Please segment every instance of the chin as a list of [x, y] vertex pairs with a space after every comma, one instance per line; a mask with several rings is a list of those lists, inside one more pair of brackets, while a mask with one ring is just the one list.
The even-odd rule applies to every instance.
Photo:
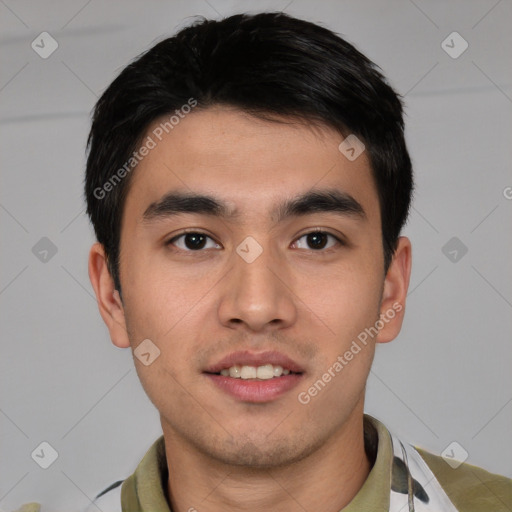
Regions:
[[[289, 436], [285, 438], [268, 440], [268, 434], [262, 434], [258, 440], [252, 434], [251, 439], [246, 439], [227, 440], [223, 443], [216, 443], [204, 445], [199, 447], [204, 454], [223, 464], [255, 469], [269, 469], [283, 467], [297, 462], [307, 457], [323, 444], [321, 440], [310, 443], [306, 442], [303, 435]], [[221, 448], [211, 450], [213, 446]]]
[[[288, 465], [302, 458], [298, 454], [290, 451], [289, 447], [274, 447], [270, 449], [268, 446], [263, 447], [255, 445], [251, 442], [246, 442], [237, 449], [231, 450], [225, 450], [219, 453], [209, 454], [224, 464], [235, 466], [242, 466], [247, 468], [260, 469], [269, 469]], [[294, 447], [295, 452], [298, 447]]]

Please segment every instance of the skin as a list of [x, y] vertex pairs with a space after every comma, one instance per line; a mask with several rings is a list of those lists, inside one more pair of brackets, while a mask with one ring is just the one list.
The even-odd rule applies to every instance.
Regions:
[[[366, 152], [351, 162], [337, 148], [343, 137], [329, 128], [287, 120], [276, 122], [259, 120], [231, 107], [214, 107], [187, 115], [140, 163], [132, 178], [123, 214], [120, 250], [121, 300], [108, 271], [102, 245], [94, 244], [90, 252], [89, 273], [101, 313], [116, 347], [135, 349], [142, 340], [149, 338], [162, 353], [149, 367], [133, 357], [143, 387], [160, 414], [170, 475], [167, 491], [173, 510], [183, 512], [193, 507], [208, 512], [236, 510], [338, 511], [352, 500], [372, 469], [364, 451], [363, 424], [364, 392], [376, 344], [393, 340], [401, 329], [411, 264], [410, 240], [402, 236], [388, 271], [384, 273], [379, 201]], [[239, 401], [215, 387], [203, 373], [206, 366], [237, 350], [277, 350], [291, 357], [305, 370], [299, 386], [272, 401], [258, 404]], [[278, 223], [272, 213], [275, 204], [306, 192], [328, 188], [348, 193], [364, 208], [365, 216], [320, 212], [287, 218]], [[145, 223], [142, 213], [165, 194], [174, 191], [214, 195], [239, 212], [236, 219], [190, 213]], [[397, 302], [403, 306], [369, 343], [306, 405], [299, 403], [297, 393], [305, 391], [327, 371], [365, 328], [371, 326]], [[203, 232], [212, 238], [202, 251], [187, 250], [183, 237], [169, 246], [165, 243], [186, 230]], [[250, 265], [236, 253], [236, 247], [249, 235], [261, 245], [263, 253]], [[312, 249], [304, 235], [311, 231], [325, 231], [346, 241], [345, 246], [330, 238], [325, 249]]]

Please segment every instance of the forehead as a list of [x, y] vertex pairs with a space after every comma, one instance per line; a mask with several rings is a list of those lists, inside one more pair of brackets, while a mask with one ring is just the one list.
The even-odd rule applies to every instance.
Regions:
[[164, 124], [170, 117], [160, 118], [150, 126], [141, 143], [151, 148], [135, 169], [125, 207], [125, 213], [141, 218], [146, 208], [170, 192], [197, 193], [218, 197], [240, 216], [263, 215], [272, 212], [278, 198], [297, 196], [313, 189], [336, 189], [353, 197], [362, 204], [368, 218], [380, 217], [377, 194], [368, 157], [365, 152], [352, 162], [337, 149], [343, 138], [339, 133], [325, 126], [311, 125], [291, 119], [282, 119], [278, 121], [262, 120], [233, 108], [217, 107], [193, 112], [172, 123]]

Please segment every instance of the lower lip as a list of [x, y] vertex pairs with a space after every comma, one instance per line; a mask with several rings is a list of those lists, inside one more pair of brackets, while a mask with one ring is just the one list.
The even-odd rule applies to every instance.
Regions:
[[250, 379], [246, 380], [222, 376], [217, 374], [206, 374], [216, 386], [236, 399], [243, 402], [262, 403], [271, 401], [279, 397], [296, 386], [302, 378], [302, 374], [291, 374], [266, 380], [254, 380]]

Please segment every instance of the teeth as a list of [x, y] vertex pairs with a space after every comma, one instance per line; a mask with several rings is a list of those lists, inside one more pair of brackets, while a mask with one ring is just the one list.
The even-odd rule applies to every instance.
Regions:
[[257, 371], [256, 367], [248, 366], [242, 366], [240, 373], [241, 380], [242, 379], [252, 379], [257, 377]]
[[273, 365], [269, 364], [266, 365], [257, 367], [256, 377], [259, 379], [265, 380], [270, 379], [274, 377], [274, 369]]
[[240, 378], [241, 376], [241, 367], [237, 365], [236, 365], [228, 369], [229, 373], [229, 376], [235, 378]]
[[267, 364], [258, 367], [252, 366], [245, 366], [235, 365], [229, 368], [222, 369], [220, 373], [222, 376], [234, 378], [240, 378], [245, 380], [250, 379], [254, 379], [267, 380], [284, 375], [290, 375], [290, 369], [283, 369], [283, 367], [278, 365]]

